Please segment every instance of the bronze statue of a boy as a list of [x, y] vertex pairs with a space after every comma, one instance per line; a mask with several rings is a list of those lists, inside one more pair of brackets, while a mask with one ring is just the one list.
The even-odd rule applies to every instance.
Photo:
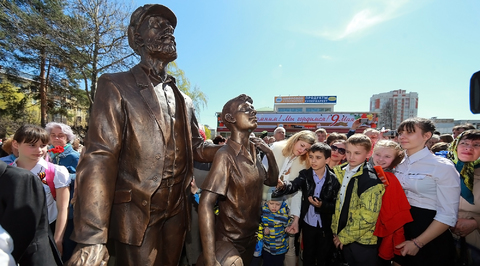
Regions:
[[[225, 241], [231, 243], [238, 251], [245, 265], [249, 265], [253, 255], [256, 241], [255, 234], [259, 224], [263, 185], [276, 186], [278, 181], [278, 168], [271, 150], [261, 139], [248, 137], [257, 126], [256, 111], [252, 105], [253, 101], [249, 96], [243, 94], [228, 101], [224, 106], [222, 112], [222, 120], [231, 132], [231, 136], [227, 142], [216, 154], [210, 171], [202, 186], [202, 194], [199, 207], [199, 220], [203, 251], [203, 259], [206, 266], [220, 265], [215, 256], [216, 246], [216, 241]], [[256, 150], [256, 146], [266, 154], [269, 164], [268, 173], [265, 169]], [[217, 202], [219, 207], [219, 213], [215, 220], [214, 206]]]

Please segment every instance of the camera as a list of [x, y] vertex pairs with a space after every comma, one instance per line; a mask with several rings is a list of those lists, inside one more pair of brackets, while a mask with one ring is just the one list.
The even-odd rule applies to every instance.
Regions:
[[396, 130], [389, 130], [391, 131], [384, 132], [383, 135], [385, 137], [398, 137], [399, 134], [398, 133]]

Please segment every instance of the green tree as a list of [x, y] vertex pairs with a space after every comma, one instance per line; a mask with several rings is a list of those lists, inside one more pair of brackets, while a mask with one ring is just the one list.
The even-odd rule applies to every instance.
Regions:
[[9, 1], [5, 0], [0, 0], [0, 8], [2, 9], [0, 13], [0, 34], [3, 38], [0, 47], [1, 53], [3, 56], [0, 60], [9, 70], [14, 72], [20, 69], [24, 71], [32, 70], [39, 78], [38, 92], [40, 96], [41, 114], [41, 125], [45, 126], [47, 119], [47, 92], [49, 85], [51, 75], [62, 76], [69, 78], [64, 70], [69, 57], [69, 48], [71, 43], [70, 30], [76, 22], [64, 14], [65, 5], [65, 1], [59, 0], [34, 0], [30, 1], [20, 0]]
[[9, 82], [5, 81], [0, 84], [0, 132], [4, 132], [8, 135], [13, 134], [18, 127], [23, 124], [28, 123], [35, 123], [35, 117], [29, 109], [28, 101], [29, 99], [25, 94], [21, 92], [20, 88], [16, 87]]
[[200, 108], [204, 108], [207, 104], [207, 97], [200, 89], [196, 84], [192, 89], [189, 79], [186, 76], [184, 71], [179, 68], [175, 61], [167, 65], [167, 70], [168, 74], [172, 75], [176, 80], [176, 84], [179, 89], [191, 98], [195, 106], [196, 112], [198, 113], [200, 112]]

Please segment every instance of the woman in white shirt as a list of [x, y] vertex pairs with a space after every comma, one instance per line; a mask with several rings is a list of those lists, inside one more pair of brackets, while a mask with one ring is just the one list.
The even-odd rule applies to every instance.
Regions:
[[460, 182], [459, 175], [451, 161], [432, 154], [425, 145], [433, 134], [435, 127], [432, 121], [422, 118], [411, 118], [402, 122], [398, 129], [400, 143], [406, 154], [405, 158], [396, 168], [396, 175], [404, 190], [411, 207], [411, 213], [414, 221], [404, 226], [406, 241], [396, 247], [401, 249], [402, 256], [396, 256], [394, 260], [398, 265], [454, 265], [455, 257], [455, 250], [452, 236], [448, 229], [456, 224], [460, 193]]

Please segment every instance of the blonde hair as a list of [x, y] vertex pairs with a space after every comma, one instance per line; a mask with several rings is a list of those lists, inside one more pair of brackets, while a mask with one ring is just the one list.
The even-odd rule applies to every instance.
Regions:
[[2, 149], [7, 153], [10, 155], [13, 151], [12, 150], [12, 144], [13, 138], [8, 138], [7, 140], [3, 141]]
[[359, 133], [352, 135], [351, 137], [347, 139], [346, 144], [352, 144], [350, 145], [360, 146], [364, 147], [367, 152], [370, 152], [372, 147], [372, 143], [369, 137], [363, 134], [357, 134]]
[[[287, 142], [285, 147], [283, 148], [282, 153], [283, 156], [287, 157], [293, 154], [293, 150], [295, 143], [301, 140], [311, 145], [313, 145], [316, 141], [316, 134], [313, 132], [308, 130], [304, 130], [296, 133], [287, 140], [285, 141]], [[299, 157], [301, 162], [306, 161], [308, 155], [308, 151], [307, 153]]]
[[389, 168], [394, 168], [403, 160], [404, 156], [405, 156], [404, 151], [398, 143], [394, 141], [390, 140], [380, 140], [375, 144], [374, 148], [374, 152], [379, 148], [390, 148], [395, 150], [396, 151], [395, 158], [392, 162]]
[[364, 130], [363, 133], [363, 134], [370, 133], [370, 132], [375, 134], [379, 134], [381, 133], [377, 130], [372, 128], [368, 128]]

